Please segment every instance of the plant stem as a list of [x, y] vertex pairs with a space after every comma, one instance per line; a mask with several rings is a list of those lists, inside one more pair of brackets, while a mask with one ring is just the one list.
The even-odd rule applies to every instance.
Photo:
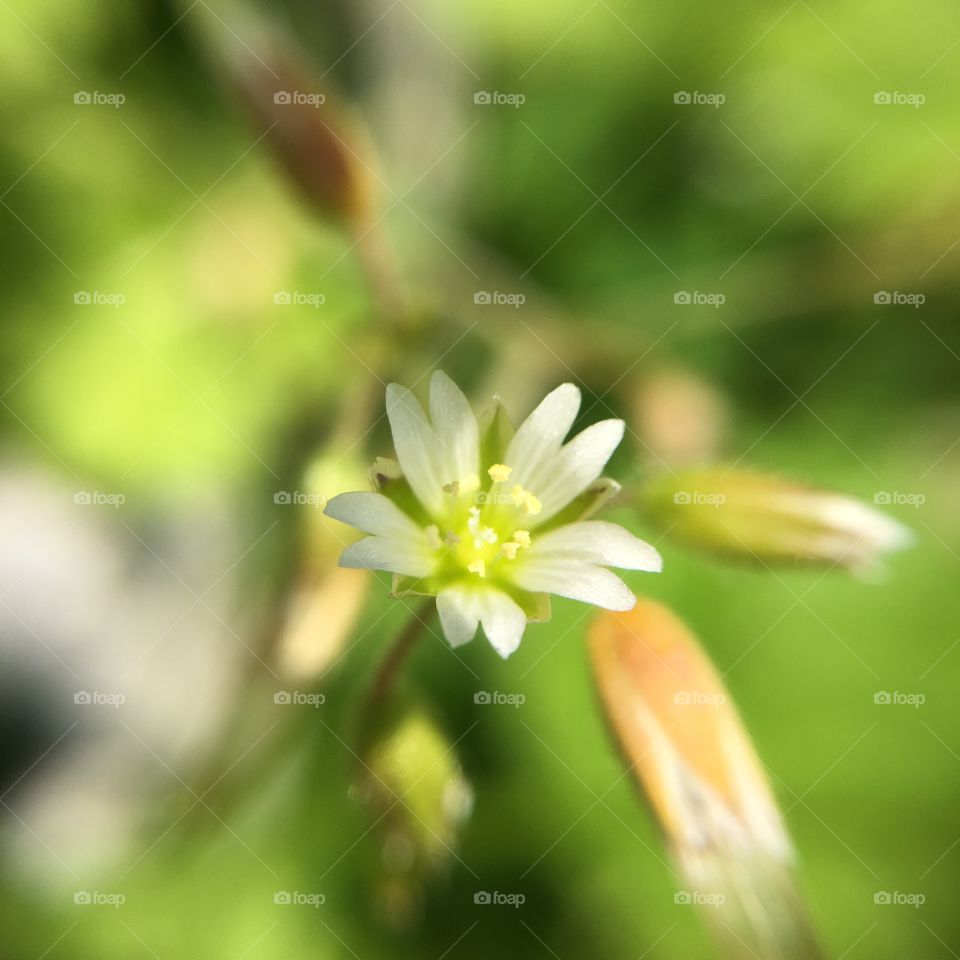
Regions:
[[375, 674], [368, 694], [366, 715], [368, 719], [388, 700], [394, 684], [402, 666], [426, 628], [435, 606], [433, 598], [427, 597], [413, 613], [412, 617], [395, 641], [388, 649]]

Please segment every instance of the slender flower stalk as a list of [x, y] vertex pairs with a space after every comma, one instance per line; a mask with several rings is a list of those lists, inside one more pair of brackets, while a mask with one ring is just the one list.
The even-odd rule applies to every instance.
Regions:
[[498, 401], [479, 423], [464, 394], [439, 370], [431, 378], [428, 416], [409, 390], [393, 383], [387, 389], [387, 410], [398, 461], [378, 460], [373, 469], [374, 493], [344, 493], [330, 500], [326, 513], [371, 535], [344, 550], [340, 565], [382, 570], [394, 573], [394, 595], [434, 595], [444, 634], [454, 647], [470, 641], [481, 623], [488, 640], [503, 658], [516, 651], [527, 622], [550, 618], [549, 593], [620, 611], [633, 607], [635, 595], [607, 566], [654, 572], [662, 568], [657, 550], [616, 524], [585, 519], [621, 488], [599, 474], [624, 435], [624, 421], [608, 420], [592, 425], [564, 444], [581, 404], [580, 390], [570, 383], [553, 390], [515, 432]]

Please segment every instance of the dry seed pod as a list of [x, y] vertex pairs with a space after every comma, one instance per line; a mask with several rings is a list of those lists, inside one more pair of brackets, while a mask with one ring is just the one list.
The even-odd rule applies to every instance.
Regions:
[[651, 517], [671, 534], [695, 546], [726, 555], [768, 564], [787, 561], [837, 565], [860, 573], [877, 566], [886, 554], [907, 547], [912, 539], [910, 531], [898, 522], [853, 497], [809, 487], [776, 475], [716, 467], [656, 477], [645, 488], [641, 498]]
[[822, 956], [790, 872], [791, 848], [780, 815], [758, 759], [720, 677], [693, 636], [666, 607], [641, 599], [631, 612], [599, 614], [590, 630], [589, 639], [596, 684], [607, 719], [637, 782], [661, 826], [688, 888], [677, 893], [675, 902], [700, 904], [721, 944], [732, 957], [762, 957], [766, 960], [809, 960]]
[[358, 123], [336, 99], [330, 83], [319, 79], [296, 57], [296, 42], [248, 18], [238, 34], [220, 29], [214, 39], [229, 81], [264, 132], [264, 139], [290, 180], [316, 213], [356, 233], [374, 221], [374, 195], [370, 151]]

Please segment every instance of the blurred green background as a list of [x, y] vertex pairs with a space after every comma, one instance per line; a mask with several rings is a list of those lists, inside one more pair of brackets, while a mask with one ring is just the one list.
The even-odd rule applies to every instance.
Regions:
[[[831, 957], [956, 956], [960, 757], [958, 733], [960, 377], [956, 266], [960, 251], [960, 13], [944, 4], [636, 4], [623, 1], [279, 3], [260, 12], [298, 42], [321, 90], [365, 127], [387, 246], [396, 252], [412, 320], [392, 327], [380, 314], [345, 234], [306, 206], [269, 153], [272, 131], [247, 115], [213, 48], [244, 36], [251, 11], [223, 2], [114, 4], [11, 0], [0, 3], [0, 224], [4, 333], [0, 367], [2, 458], [1, 704], [4, 955], [9, 958], [474, 957], [682, 957], [714, 955], [692, 908], [674, 904], [675, 882], [659, 837], [610, 744], [594, 699], [583, 639], [592, 611], [564, 600], [506, 664], [480, 639], [454, 654], [431, 634], [412, 656], [409, 695], [428, 707], [473, 786], [474, 809], [448, 865], [407, 911], [403, 891], [383, 892], [382, 837], [355, 791], [354, 729], [367, 676], [408, 615], [379, 577], [335, 669], [300, 686], [276, 667], [271, 645], [318, 520], [314, 506], [274, 502], [278, 490], [331, 496], [372, 457], [391, 453], [383, 421], [335, 431], [356, 392], [376, 391], [372, 422], [382, 413], [382, 381], [420, 382], [439, 364], [481, 404], [496, 391], [520, 418], [547, 388], [573, 378], [585, 391], [583, 423], [618, 414], [632, 426], [609, 471], [628, 487], [657, 466], [657, 442], [643, 430], [661, 371], [682, 371], [711, 394], [723, 462], [767, 468], [873, 502], [888, 492], [924, 500], [887, 506], [918, 538], [879, 584], [831, 573], [732, 566], [660, 538], [664, 575], [628, 577], [635, 590], [665, 601], [696, 630], [730, 686], [773, 784], [799, 852], [799, 875]], [[274, 704], [276, 690], [323, 691], [322, 707]], [[524, 694], [523, 707], [474, 705], [478, 690]], [[524, 894], [523, 907], [474, 905], [478, 890]], [[874, 704], [878, 690], [924, 694], [922, 707]], [[475, 304], [479, 290], [525, 294], [521, 307]], [[922, 907], [874, 903], [880, 890], [924, 895]], [[78, 690], [123, 694], [122, 706], [74, 703]], [[278, 890], [323, 894], [322, 906], [274, 903]], [[613, 515], [642, 535], [655, 536], [624, 503]], [[76, 902], [78, 891], [123, 896], [123, 905]], [[123, 104], [75, 102], [79, 92], [124, 96]], [[479, 91], [524, 98], [521, 104], [474, 102]], [[683, 292], [723, 296], [720, 306], [683, 302]], [[405, 923], [384, 919], [394, 896]]]

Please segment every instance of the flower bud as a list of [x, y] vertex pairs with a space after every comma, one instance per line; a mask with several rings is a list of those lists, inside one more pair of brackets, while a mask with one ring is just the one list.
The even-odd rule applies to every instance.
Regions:
[[430, 877], [443, 872], [455, 854], [461, 828], [472, 812], [473, 792], [463, 773], [453, 746], [422, 704], [408, 702], [388, 708], [384, 717], [377, 718], [375, 731], [362, 750], [363, 772], [353, 795], [368, 807], [381, 837], [379, 879], [380, 907], [394, 926], [408, 926], [422, 901], [424, 887]]
[[791, 847], [779, 812], [758, 759], [720, 677], [693, 636], [669, 610], [653, 601], [640, 600], [631, 612], [599, 614], [588, 632], [596, 685], [611, 730], [667, 838], [687, 889], [677, 893], [677, 903], [704, 903], [718, 939], [736, 956], [809, 958], [821, 956], [790, 874]]
[[657, 477], [649, 483], [641, 497], [652, 518], [671, 534], [695, 546], [729, 556], [752, 559], [764, 564], [791, 561], [837, 565], [859, 572], [875, 567], [885, 554], [908, 546], [912, 539], [909, 529], [859, 500], [845, 495], [808, 487], [775, 475], [716, 467]]
[[323, 514], [323, 507], [330, 495], [344, 484], [360, 483], [366, 471], [351, 457], [326, 454], [316, 458], [305, 472], [302, 491], [282, 491], [274, 496], [278, 509], [293, 510], [301, 522], [303, 543], [299, 571], [288, 598], [275, 652], [278, 670], [282, 675], [303, 683], [315, 681], [333, 665], [340, 656], [362, 611], [370, 583], [367, 571], [345, 569], [338, 566], [338, 557], [343, 548], [357, 536]]

